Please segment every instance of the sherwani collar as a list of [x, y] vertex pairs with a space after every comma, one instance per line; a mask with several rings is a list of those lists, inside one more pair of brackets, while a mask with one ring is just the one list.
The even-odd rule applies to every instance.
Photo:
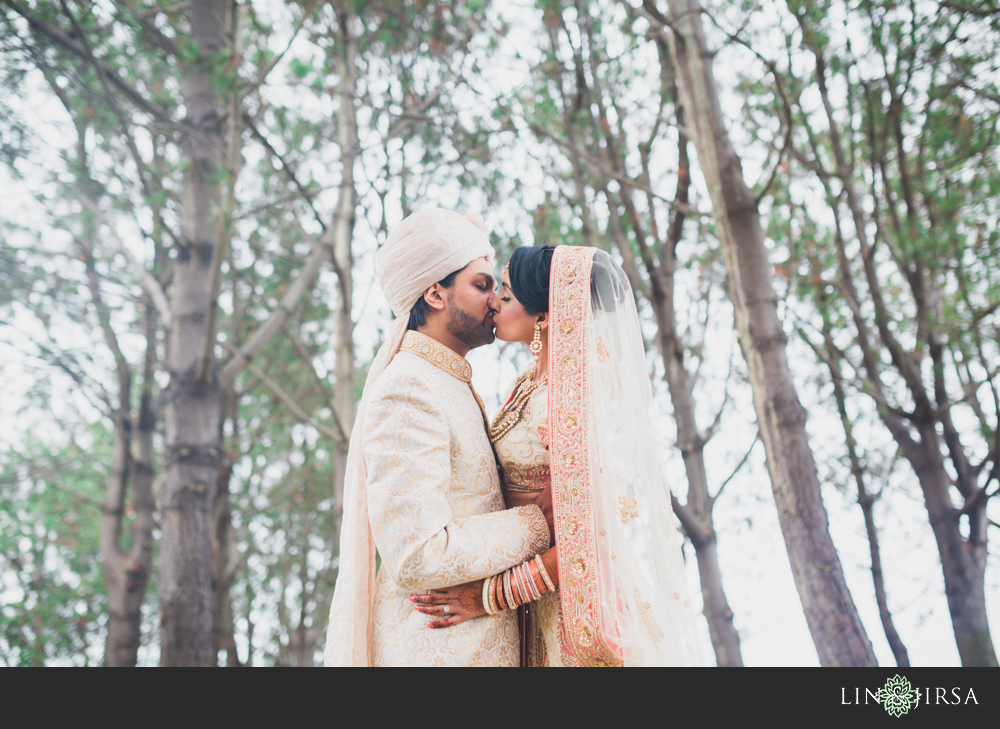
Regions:
[[407, 331], [400, 346], [400, 351], [407, 351], [428, 361], [461, 381], [471, 383], [472, 369], [468, 361], [449, 348], [432, 338], [416, 331]]

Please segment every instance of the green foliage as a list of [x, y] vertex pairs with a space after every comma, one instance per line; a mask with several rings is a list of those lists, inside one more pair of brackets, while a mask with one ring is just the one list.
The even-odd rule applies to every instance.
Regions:
[[0, 592], [3, 596], [0, 612], [0, 660], [7, 665], [89, 665], [102, 661], [106, 598], [98, 554], [100, 505], [110, 457], [110, 434], [102, 425], [94, 425], [81, 432], [77, 441], [58, 448], [28, 433], [20, 452], [0, 452]]

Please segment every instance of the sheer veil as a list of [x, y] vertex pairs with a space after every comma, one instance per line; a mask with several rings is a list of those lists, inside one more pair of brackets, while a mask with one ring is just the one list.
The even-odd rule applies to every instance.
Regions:
[[669, 493], [658, 462], [651, 418], [651, 386], [633, 293], [621, 267], [607, 254], [596, 249], [559, 246], [554, 251], [551, 267], [549, 345], [550, 368], [549, 419], [551, 473], [559, 556], [560, 592], [565, 646], [585, 665], [680, 666], [703, 664], [681, 553], [682, 542], [674, 526]]

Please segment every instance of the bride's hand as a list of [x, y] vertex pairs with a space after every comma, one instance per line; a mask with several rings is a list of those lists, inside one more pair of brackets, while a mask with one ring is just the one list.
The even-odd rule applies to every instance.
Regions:
[[439, 628], [450, 627], [479, 616], [487, 615], [482, 603], [483, 579], [470, 583], [411, 595], [410, 600], [417, 603], [414, 609], [427, 615], [440, 617], [427, 625], [431, 628]]

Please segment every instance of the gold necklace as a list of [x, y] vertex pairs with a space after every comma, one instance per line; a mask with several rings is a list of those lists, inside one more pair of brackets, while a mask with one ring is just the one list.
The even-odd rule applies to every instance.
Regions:
[[547, 382], [547, 373], [538, 380], [531, 380], [531, 372], [519, 377], [512, 395], [505, 406], [498, 412], [489, 429], [489, 438], [491, 443], [495, 443], [504, 437], [519, 421], [532, 393]]

